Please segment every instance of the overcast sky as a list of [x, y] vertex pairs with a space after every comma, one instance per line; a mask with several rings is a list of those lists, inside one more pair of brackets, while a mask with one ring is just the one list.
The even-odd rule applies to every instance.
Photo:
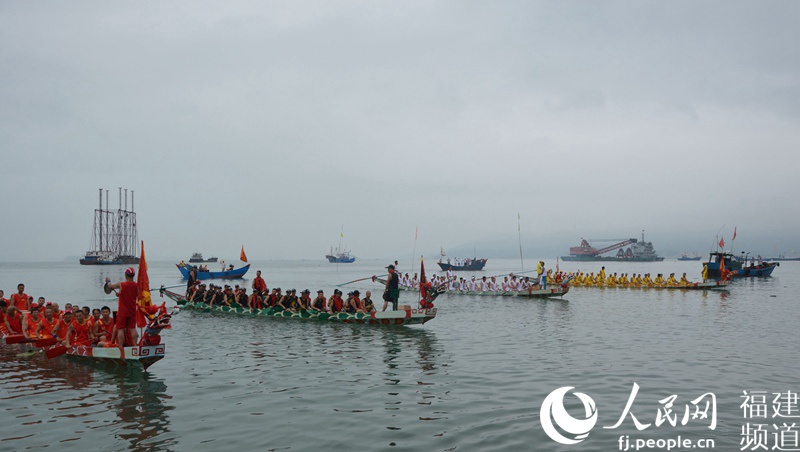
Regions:
[[494, 241], [516, 243], [519, 212], [526, 250], [564, 249], [586, 238], [637, 237], [643, 228], [658, 249], [706, 251], [720, 228], [768, 254], [800, 249], [800, 157], [800, 2], [612, 2], [454, 1], [340, 2], [330, 0], [273, 2], [0, 2], [0, 67], [1, 261], [59, 260], [87, 252], [99, 187], [111, 189], [114, 208], [117, 186], [135, 190], [140, 239], [145, 240], [149, 260], [187, 258], [195, 250], [232, 260], [243, 243], [250, 259], [321, 258], [337, 241], [343, 224], [346, 246], [360, 257], [409, 256], [419, 226], [419, 253]]

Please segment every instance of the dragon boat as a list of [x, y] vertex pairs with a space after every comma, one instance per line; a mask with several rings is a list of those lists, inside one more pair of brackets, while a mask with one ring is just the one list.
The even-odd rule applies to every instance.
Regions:
[[299, 319], [337, 322], [355, 324], [384, 325], [402, 325], [423, 324], [435, 318], [437, 313], [437, 308], [425, 309], [403, 309], [396, 311], [390, 311], [366, 313], [356, 313], [350, 314], [341, 312], [333, 314], [326, 312], [303, 310], [295, 312], [278, 308], [267, 308], [259, 310], [253, 310], [246, 308], [223, 305], [210, 306], [201, 302], [189, 302], [183, 295], [161, 288], [159, 291], [161, 296], [165, 296], [183, 307], [206, 313], [214, 312], [250, 316]]
[[165, 345], [161, 343], [160, 331], [171, 328], [171, 316], [178, 312], [174, 310], [168, 314], [165, 307], [162, 303], [144, 330], [138, 345], [121, 348], [117, 347], [68, 346], [60, 345], [54, 345], [44, 348], [46, 356], [50, 359], [63, 355], [70, 359], [92, 363], [96, 363], [116, 367], [139, 367], [146, 370], [155, 363], [165, 357], [166, 350]]
[[[462, 291], [458, 290], [454, 291], [446, 290], [443, 286], [439, 286], [435, 289], [442, 293], [453, 295], [487, 296], [504, 297], [542, 298], [561, 297], [569, 292], [569, 285], [565, 284], [556, 284], [545, 289], [536, 289], [516, 291]], [[413, 291], [418, 292], [419, 288], [401, 286], [399, 290], [406, 291]], [[382, 285], [386, 285], [386, 280], [378, 277], [373, 277], [373, 281]]]
[[574, 287], [593, 288], [623, 289], [666, 290], [726, 290], [731, 281], [713, 280], [706, 282], [696, 282], [685, 285], [667, 285], [645, 284], [594, 284], [573, 284]]

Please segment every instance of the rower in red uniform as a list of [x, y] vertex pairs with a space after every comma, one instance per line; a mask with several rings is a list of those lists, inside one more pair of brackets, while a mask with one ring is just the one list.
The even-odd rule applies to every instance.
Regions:
[[88, 321], [85, 318], [82, 310], [75, 310], [75, 320], [70, 325], [68, 329], [66, 346], [91, 346], [91, 339]]
[[[4, 299], [0, 298], [0, 337], [1, 337], [7, 334], [7, 330], [5, 322], [5, 317], [8, 306], [8, 302]], [[2, 292], [0, 290], [0, 295]]]
[[24, 293], [25, 285], [21, 283], [17, 285], [18, 293], [11, 295], [10, 301], [10, 305], [15, 306], [18, 310], [23, 311], [28, 310], [29, 306], [28, 300], [29, 296]]
[[63, 314], [61, 319], [57, 322], [52, 331], [51, 334], [58, 339], [58, 340], [62, 345], [66, 345], [67, 340], [67, 336], [69, 327], [73, 320], [73, 315], [71, 310], [65, 310]]
[[104, 306], [100, 309], [101, 314], [100, 318], [95, 321], [93, 325], [93, 331], [95, 338], [98, 342], [98, 346], [105, 346], [113, 342], [114, 335], [113, 335], [115, 324], [114, 320], [110, 315], [110, 309], [108, 306]]
[[40, 315], [39, 314], [39, 308], [38, 304], [34, 303], [30, 306], [30, 310], [28, 315], [24, 317], [23, 322], [22, 328], [23, 334], [26, 339], [39, 339], [37, 332], [39, 328]]
[[335, 289], [333, 294], [329, 300], [328, 305], [328, 311], [332, 313], [337, 313], [343, 310], [344, 301], [341, 297], [342, 293], [339, 289]]
[[119, 289], [119, 302], [117, 316], [117, 341], [121, 349], [126, 343], [126, 332], [130, 338], [130, 345], [134, 346], [138, 344], [138, 334], [135, 327], [136, 326], [135, 317], [137, 305], [138, 293], [138, 286], [134, 279], [135, 271], [132, 267], [128, 267], [125, 271], [125, 281], [118, 283], [109, 283], [111, 279], [107, 278], [104, 287], [105, 294], [110, 294], [114, 289]]
[[5, 326], [7, 331], [9, 335], [22, 335], [22, 316], [19, 310], [13, 305], [12, 305], [7, 308], [5, 319]]
[[53, 337], [51, 333], [59, 320], [53, 313], [53, 309], [50, 307], [45, 307], [44, 314], [40, 320], [39, 325], [36, 331], [36, 335], [41, 338], [48, 338]]

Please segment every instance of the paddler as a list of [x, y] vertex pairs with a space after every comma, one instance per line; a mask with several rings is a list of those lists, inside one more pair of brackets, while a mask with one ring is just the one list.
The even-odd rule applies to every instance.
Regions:
[[330, 298], [328, 304], [328, 311], [331, 313], [337, 313], [342, 311], [344, 303], [343, 299], [341, 297], [342, 292], [336, 288], [333, 295]]
[[5, 323], [5, 319], [6, 313], [8, 306], [7, 300], [0, 298], [0, 336], [3, 336], [7, 334], [7, 328]]
[[376, 309], [375, 309], [373, 301], [371, 299], [371, 291], [366, 291], [365, 296], [365, 297], [362, 301], [362, 303], [363, 311], [367, 313], [375, 312]]
[[73, 315], [71, 310], [65, 310], [62, 317], [56, 324], [53, 328], [51, 332], [52, 336], [56, 337], [62, 345], [66, 345], [69, 327], [73, 320]]
[[115, 324], [114, 320], [111, 317], [111, 312], [109, 306], [103, 306], [100, 310], [101, 314], [99, 319], [94, 322], [93, 329], [93, 335], [98, 342], [98, 346], [103, 347], [113, 342], [113, 335]]
[[312, 302], [309, 307], [310, 310], [318, 311], [319, 312], [326, 311], [326, 298], [323, 290], [317, 290], [317, 296]]
[[21, 283], [17, 285], [18, 292], [11, 295], [10, 301], [10, 305], [14, 306], [17, 310], [22, 311], [29, 310], [29, 296], [24, 293], [25, 285]]
[[85, 318], [83, 311], [79, 309], [75, 311], [75, 320], [70, 325], [67, 332], [67, 337], [66, 346], [91, 346], [91, 334], [88, 322]]
[[136, 330], [136, 324], [135, 317], [137, 305], [138, 293], [138, 284], [134, 281], [135, 271], [133, 267], [128, 267], [125, 271], [125, 281], [117, 283], [110, 283], [110, 279], [106, 278], [104, 289], [105, 293], [108, 294], [115, 290], [119, 289], [119, 301], [117, 313], [117, 341], [121, 349], [124, 346], [126, 334], [130, 334], [131, 344], [135, 346], [138, 342], [138, 334]]
[[19, 335], [23, 334], [22, 320], [23, 322], [22, 316], [19, 310], [13, 305], [8, 306], [4, 321], [6, 329], [9, 335]]
[[39, 326], [40, 317], [38, 304], [34, 303], [30, 306], [29, 314], [23, 318], [22, 330], [23, 334], [26, 339], [38, 339], [40, 338], [37, 333]]
[[304, 289], [301, 293], [301, 295], [297, 301], [297, 310], [308, 310], [311, 304], [310, 291], [309, 289]]
[[52, 307], [49, 306], [44, 309], [44, 314], [39, 322], [36, 332], [36, 336], [42, 338], [47, 338], [52, 337], [52, 330], [56, 325], [59, 320], [54, 314]]
[[671, 273], [666, 282], [667, 285], [670, 286], [675, 286], [679, 285], [679, 283], [675, 276], [675, 273]]
[[686, 273], [684, 272], [680, 280], [680, 285], [685, 286], [691, 285], [691, 283], [688, 279]]

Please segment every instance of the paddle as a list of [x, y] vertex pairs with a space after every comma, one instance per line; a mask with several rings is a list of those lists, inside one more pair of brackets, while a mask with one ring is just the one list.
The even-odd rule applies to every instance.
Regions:
[[37, 347], [45, 347], [57, 344], [57, 339], [51, 337], [38, 339], [34, 338], [26, 338], [22, 335], [16, 335], [12, 336], [5, 337], [7, 344], [32, 343]]
[[356, 282], [363, 281], [369, 279], [377, 278], [380, 277], [387, 276], [389, 275], [385, 275], [373, 276], [375, 275], [372, 276], [363, 278], [355, 280], [340, 284], [336, 285], [336, 287], [342, 287], [342, 286]]
[[63, 345], [59, 345], [61, 346], [52, 347], [46, 350], [45, 353], [47, 358], [50, 359], [60, 356], [64, 354], [68, 351], [68, 347], [67, 347]]
[[151, 292], [160, 290], [161, 289], [168, 289], [180, 287], [186, 287], [186, 283], [182, 284], [180, 284], [169, 286], [162, 286], [154, 288], [150, 288], [150, 290]]

